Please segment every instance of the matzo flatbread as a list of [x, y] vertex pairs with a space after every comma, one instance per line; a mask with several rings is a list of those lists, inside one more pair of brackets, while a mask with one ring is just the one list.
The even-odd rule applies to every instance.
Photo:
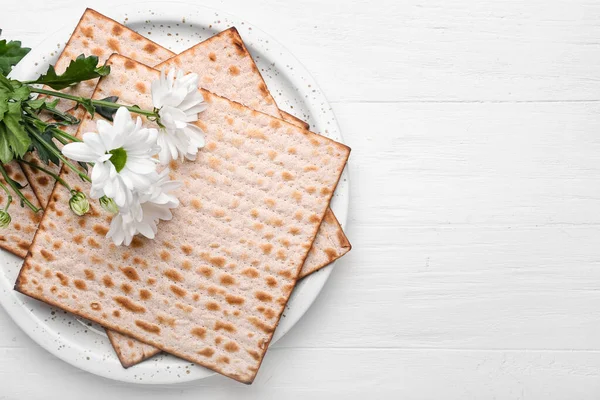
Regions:
[[[286, 120], [308, 130], [308, 124], [285, 112], [278, 110], [272, 97], [260, 73], [236, 29], [231, 28], [185, 51], [180, 57], [175, 57], [160, 66], [167, 67], [182, 64], [200, 75], [203, 83], [209, 91], [243, 103], [252, 99], [253, 105], [258, 110]], [[56, 64], [57, 71], [62, 72], [73, 58], [81, 54], [89, 55], [96, 54], [102, 60], [111, 52], [118, 50], [123, 55], [153, 66], [152, 55], [157, 52], [159, 62], [172, 53], [107, 17], [91, 9], [87, 9]], [[329, 208], [323, 221], [314, 244], [302, 269], [300, 277], [304, 277], [322, 268], [351, 250], [349, 243], [341, 227]], [[158, 353], [157, 349], [151, 350], [151, 346], [107, 331], [109, 337], [123, 366], [128, 367]], [[45, 207], [52, 191], [53, 185], [45, 174], [38, 174], [36, 170], [23, 163], [23, 168], [41, 204]], [[94, 89], [91, 83], [83, 83], [70, 90], [78, 95], [89, 97]], [[27, 160], [35, 162], [40, 162], [34, 154], [27, 154]], [[59, 167], [51, 165], [46, 167], [58, 174]], [[74, 134], [75, 127], [65, 127], [66, 132]], [[75, 114], [81, 118], [84, 114], [84, 109]], [[64, 103], [66, 108], [73, 103]], [[119, 95], [118, 91], [110, 95]]]
[[[276, 117], [282, 117], [307, 130], [308, 124], [278, 109], [256, 65], [237, 30], [230, 28], [196, 45], [180, 54], [158, 65], [158, 69], [174, 67], [198, 74], [204, 88], [214, 93]], [[332, 211], [328, 210], [300, 274], [300, 279], [322, 268], [347, 253], [351, 247], [342, 229]], [[106, 331], [123, 366], [129, 367], [161, 352], [148, 345], [111, 331]]]
[[[175, 210], [173, 221], [162, 222], [155, 241], [137, 238], [130, 248], [113, 246], [104, 238], [110, 216], [94, 204], [91, 213], [83, 217], [68, 216], [67, 191], [61, 184], [56, 186], [16, 285], [16, 290], [81, 316], [245, 383], [252, 382], [326, 210], [349, 154], [348, 147], [202, 90], [209, 105], [198, 125], [205, 130], [207, 143], [196, 161], [172, 165], [173, 177], [184, 182], [178, 193], [182, 205]], [[147, 108], [151, 106], [149, 87], [158, 72], [121, 56], [112, 56], [109, 61], [114, 73], [100, 81], [94, 96], [100, 99], [116, 87], [123, 88], [123, 102]], [[73, 185], [88, 189], [75, 175], [64, 170], [62, 176]], [[94, 121], [86, 119], [79, 132], [93, 130]], [[295, 155], [286, 151], [291, 145], [295, 148]], [[147, 89], [142, 92], [134, 89], [142, 85]]]
[[[303, 278], [347, 253], [352, 248], [344, 233], [341, 229], [332, 229], [332, 227], [340, 226], [334, 214], [328, 209], [300, 273], [299, 279]], [[107, 330], [106, 333], [123, 367], [128, 368], [161, 353], [161, 350], [145, 343], [114, 331]]]
[[[240, 103], [248, 107], [276, 117], [294, 119], [293, 123], [307, 130], [308, 124], [278, 109], [274, 100], [260, 72], [236, 28], [232, 27], [159, 64], [154, 68], [161, 69], [176, 68], [199, 75], [201, 86], [210, 92]], [[329, 264], [349, 251], [350, 245], [333, 212], [329, 209], [322, 224], [314, 244], [315, 248], [311, 252], [302, 270], [301, 278]]]
[[310, 130], [310, 125], [306, 122], [295, 116], [289, 113], [282, 110], [279, 110], [282, 117], [285, 121], [293, 124], [306, 130]]
[[146, 360], [162, 352], [160, 349], [112, 330], [106, 330], [109, 340], [117, 355], [119, 360], [124, 368], [128, 368]]
[[[69, 41], [54, 66], [57, 73], [63, 73], [71, 61], [81, 54], [98, 56], [99, 64], [103, 64], [113, 53], [125, 54], [130, 58], [150, 66], [155, 65], [174, 56], [174, 53], [112, 19], [88, 7], [82, 16]], [[77, 96], [90, 97], [93, 93], [98, 79], [86, 81], [61, 91]], [[65, 111], [74, 107], [76, 103], [61, 98], [58, 108]]]
[[[146, 64], [154, 65], [155, 61], [160, 63], [158, 68], [177, 66], [199, 74], [206, 89], [212, 92], [277, 117], [283, 116], [288, 121], [306, 129], [309, 125], [290, 114], [281, 111], [274, 106], [275, 102], [236, 28], [230, 28], [184, 52], [179, 56], [151, 41], [111, 19], [91, 9], [87, 9], [84, 13], [56, 64], [56, 71], [63, 72], [71, 59], [81, 54], [96, 54], [102, 62], [112, 51], [119, 50], [120, 54]], [[348, 242], [336, 218], [325, 218], [316, 241], [317, 246], [310, 254], [300, 276], [305, 276], [323, 267], [346, 253], [349, 249]], [[25, 164], [21, 165], [42, 207], [46, 207], [54, 183], [45, 175]], [[86, 82], [66, 90], [81, 96], [90, 97], [97, 80]], [[29, 153], [25, 156], [28, 161], [42, 163], [35, 154]], [[52, 164], [44, 167], [58, 174], [59, 167]], [[73, 134], [77, 127], [69, 126], [62, 129]], [[84, 109], [74, 113], [79, 119], [84, 115]], [[109, 95], [119, 95], [121, 90], [117, 89]], [[252, 98], [259, 99], [250, 104], [244, 103]], [[160, 64], [164, 59], [172, 56], [167, 62]], [[336, 257], [322, 257], [325, 253]], [[325, 243], [328, 247], [318, 247]], [[230, 71], [238, 71], [235, 75]]]

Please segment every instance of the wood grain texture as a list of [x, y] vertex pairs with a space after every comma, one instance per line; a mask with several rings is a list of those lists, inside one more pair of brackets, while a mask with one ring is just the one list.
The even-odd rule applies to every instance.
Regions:
[[[4, 382], [0, 395], [8, 399], [55, 395], [65, 399], [126, 396], [130, 398], [243, 398], [330, 399], [335, 398], [478, 399], [597, 399], [600, 395], [600, 195], [600, 71], [600, 4], [589, 0], [515, 1], [330, 1], [302, 0], [284, 5], [272, 0], [261, 2], [209, 1], [204, 3], [240, 15], [275, 36], [309, 68], [332, 103], [347, 144], [354, 149], [349, 165], [352, 184], [350, 220], [347, 232], [353, 246], [309, 312], [288, 335], [276, 345], [253, 387], [239, 387], [218, 377], [174, 387], [152, 388], [112, 383], [76, 370], [37, 347], [0, 309], [0, 382]], [[53, 26], [49, 15], [63, 12], [65, 23], [75, 23], [82, 9], [69, 10], [74, 0], [57, 0], [42, 5], [33, 25], [23, 25], [17, 18], [33, 1], [8, 4], [2, 33], [34, 47]], [[118, 1], [106, 0], [101, 3], [109, 7]]]

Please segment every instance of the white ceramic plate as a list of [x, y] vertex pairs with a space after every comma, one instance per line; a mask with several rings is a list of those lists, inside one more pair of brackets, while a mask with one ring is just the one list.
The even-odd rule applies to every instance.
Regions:
[[[342, 141], [338, 126], [331, 108], [318, 86], [303, 65], [275, 39], [243, 20], [216, 10], [194, 5], [170, 2], [128, 4], [117, 8], [98, 10], [177, 53], [231, 26], [236, 26], [253, 56], [279, 107], [309, 122], [312, 130], [338, 141]], [[150, 384], [176, 383], [200, 379], [215, 374], [209, 370], [171, 356], [163, 354], [129, 369], [122, 368], [101, 327], [14, 292], [13, 288], [22, 260], [3, 251], [0, 255], [0, 302], [17, 324], [34, 340], [56, 356], [77, 367], [95, 374], [121, 381]], [[274, 343], [289, 331], [315, 300], [331, 273], [332, 265], [300, 281], [294, 291], [281, 320], [272, 342]], [[12, 76], [19, 79], [33, 79], [55, 61], [75, 26], [61, 30], [51, 35], [31, 52], [13, 71]], [[345, 226], [347, 216], [349, 185], [345, 171], [331, 205], [341, 224]]]

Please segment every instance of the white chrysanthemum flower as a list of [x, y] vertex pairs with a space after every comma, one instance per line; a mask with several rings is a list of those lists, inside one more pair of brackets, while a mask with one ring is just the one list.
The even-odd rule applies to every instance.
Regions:
[[91, 198], [98, 199], [105, 196], [113, 199], [119, 207], [127, 207], [133, 201], [134, 191], [143, 191], [148, 189], [152, 183], [152, 175], [155, 174], [156, 162], [153, 156], [158, 153], [157, 138], [158, 133], [156, 129], [142, 128], [142, 120], [138, 117], [134, 123], [129, 112], [124, 106], [116, 111], [113, 124], [103, 120], [98, 120], [96, 124], [98, 133], [93, 132], [83, 133], [82, 142], [70, 143], [64, 146], [62, 151], [65, 156], [77, 161], [94, 163], [91, 175], [92, 184], [90, 194]]
[[157, 231], [157, 225], [160, 220], [170, 220], [172, 217], [171, 209], [179, 206], [179, 201], [171, 192], [180, 186], [180, 182], [174, 181], [170, 181], [168, 175], [169, 171], [167, 169], [158, 174], [154, 174], [152, 183], [148, 191], [141, 193], [136, 192], [134, 195], [134, 200], [129, 208], [121, 208], [118, 213], [111, 221], [110, 229], [106, 236], [112, 239], [116, 245], [124, 244], [128, 246], [131, 242], [134, 236], [139, 233], [152, 240], [155, 236]]
[[198, 114], [208, 108], [202, 95], [198, 90], [199, 79], [197, 74], [190, 74], [184, 75], [182, 71], [171, 69], [167, 75], [163, 69], [160, 78], [152, 82], [152, 95], [154, 107], [159, 110], [158, 114], [160, 118], [160, 127], [158, 137], [158, 145], [160, 146], [159, 159], [162, 164], [167, 164], [170, 160], [183, 159], [195, 160], [199, 148], [204, 147], [205, 143], [203, 131], [191, 122], [198, 121]]

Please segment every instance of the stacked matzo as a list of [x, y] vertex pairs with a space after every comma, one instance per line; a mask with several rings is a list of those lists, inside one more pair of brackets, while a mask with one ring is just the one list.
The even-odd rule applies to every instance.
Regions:
[[[165, 69], [176, 68], [199, 74], [201, 87], [211, 92], [270, 115], [281, 118], [282, 114], [278, 108], [259, 71], [236, 28], [232, 27], [157, 65], [157, 69]], [[326, 214], [301, 275], [303, 277], [329, 264], [349, 251], [351, 247], [332, 211], [328, 208]], [[299, 196], [296, 192], [291, 196]]]
[[[159, 62], [158, 68], [177, 66], [189, 72], [194, 72], [200, 74], [203, 87], [214, 93], [276, 117], [281, 117], [282, 113], [277, 107], [264, 81], [236, 29], [231, 28], [197, 45], [177, 56], [173, 53], [113, 20], [91, 9], [87, 9], [80, 20], [63, 52], [57, 61], [55, 68], [58, 72], [63, 72], [71, 60], [80, 54], [89, 55], [94, 54], [99, 57], [101, 63], [114, 51], [147, 65], [153, 65]], [[347, 253], [350, 249], [350, 245], [341, 228], [329, 208], [306, 264], [301, 273], [301, 278], [308, 275]], [[45, 207], [53, 187], [53, 182], [44, 174], [24, 164], [24, 169], [41, 205]], [[70, 93], [78, 96], [91, 97], [97, 79], [66, 89]], [[304, 122], [288, 114], [284, 118], [301, 127], [306, 127]], [[33, 153], [27, 153], [29, 161], [40, 162]], [[44, 166], [57, 174], [59, 168], [53, 165]], [[74, 103], [61, 101], [61, 105], [64, 110]], [[121, 90], [117, 89], [108, 95], [121, 95]], [[76, 128], [70, 126], [63, 128], [70, 133]], [[83, 111], [75, 114], [83, 117]]]
[[[103, 239], [110, 217], [97, 207], [85, 218], [68, 214], [67, 191], [60, 184], [56, 186], [16, 285], [19, 291], [87, 318], [152, 345], [246, 383], [253, 380], [321, 221], [349, 154], [347, 147], [279, 120], [203, 91], [209, 106], [201, 115], [200, 125], [206, 132], [207, 145], [196, 161], [174, 165], [173, 178], [185, 182], [178, 194], [182, 204], [175, 212], [173, 221], [162, 223], [154, 242], [136, 238], [131, 248], [116, 247]], [[121, 102], [151, 107], [149, 85], [158, 72], [118, 55], [108, 60], [114, 71], [99, 84], [93, 97], [102, 98], [119, 86], [124, 91]], [[85, 187], [75, 175], [64, 170], [61, 175], [73, 185]], [[93, 131], [94, 121], [86, 119], [78, 132]], [[302, 192], [299, 200], [291, 196], [293, 191]], [[296, 149], [293, 155], [285, 150], [291, 146]], [[146, 87], [142, 93], [134, 88]]]
[[[246, 103], [254, 101], [254, 107], [271, 114], [278, 116], [307, 129], [308, 125], [294, 117], [273, 107], [274, 102], [256, 67], [236, 30], [232, 28], [183, 53], [180, 62], [178, 57], [174, 57], [165, 64], [185, 64], [184, 68], [200, 74], [207, 87], [219, 94], [221, 89], [236, 100], [246, 99]], [[134, 32], [92, 10], [88, 9], [82, 18], [66, 48], [56, 65], [58, 71], [64, 70], [70, 59], [81, 53], [98, 55], [101, 61], [106, 57], [108, 51], [119, 49], [122, 53], [144, 61], [152, 58], [152, 53], [158, 53], [159, 61], [168, 51], [138, 35]], [[318, 235], [309, 254], [301, 273], [303, 277], [329, 263], [347, 252], [350, 246], [334, 215], [328, 210]], [[124, 366], [132, 365], [158, 352], [156, 348], [108, 330], [111, 340]], [[45, 205], [51, 188], [44, 176], [26, 166], [39, 196]], [[78, 95], [89, 96], [93, 85], [83, 84], [68, 90]], [[233, 85], [227, 83], [227, 76], [238, 76]], [[193, 57], [196, 52], [200, 55], [205, 54], [204, 61], [194, 63], [194, 58], [202, 60], [202, 57]], [[127, 38], [135, 38], [133, 45], [127, 42]], [[21, 241], [21, 248], [26, 248], [28, 243]], [[219, 61], [215, 62], [216, 55], [220, 56]], [[224, 61], [230, 66], [224, 69]], [[239, 91], [235, 90], [239, 86], [244, 89]]]
[[[230, 28], [160, 64], [155, 68], [162, 69], [178, 68], [188, 72], [197, 73], [200, 77], [202, 87], [214, 93], [276, 117], [282, 116], [259, 71], [236, 29]], [[301, 278], [329, 264], [349, 251], [351, 247], [332, 211], [328, 209], [315, 240], [300, 274]], [[159, 350], [115, 332], [107, 331], [108, 336], [123, 366], [127, 368], [159, 353]]]
[[[306, 128], [305, 123], [288, 114], [283, 115], [276, 105], [260, 73], [236, 29], [231, 28], [187, 50], [179, 56], [109, 18], [91, 9], [86, 9], [64, 50], [56, 63], [55, 68], [59, 73], [64, 71], [71, 60], [81, 54], [88, 55], [95, 54], [102, 63], [113, 51], [148, 65], [156, 65], [160, 68], [176, 67], [201, 75], [201, 86], [214, 93], [276, 117], [282, 117], [299, 126]], [[301, 278], [321, 268], [347, 253], [350, 249], [350, 245], [333, 213], [328, 209], [313, 248], [301, 273]], [[53, 186], [52, 181], [23, 163], [23, 168], [41, 204], [45, 207]], [[69, 93], [79, 96], [90, 97], [97, 80], [92, 80], [67, 89]], [[67, 109], [74, 103], [61, 100], [61, 109]], [[35, 155], [31, 153], [27, 154], [28, 161], [39, 162]], [[121, 90], [117, 89], [108, 95], [121, 95]], [[58, 172], [58, 167], [49, 164], [48, 169]], [[67, 131], [73, 127], [66, 127]]]

